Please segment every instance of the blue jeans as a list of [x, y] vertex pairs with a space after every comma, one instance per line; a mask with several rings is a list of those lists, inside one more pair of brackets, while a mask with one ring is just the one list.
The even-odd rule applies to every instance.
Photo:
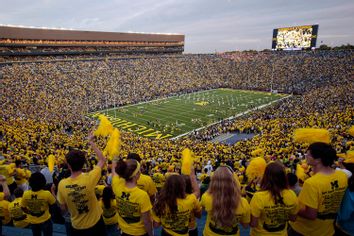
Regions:
[[120, 236], [120, 231], [118, 230], [118, 226], [117, 224], [113, 224], [111, 225], [105, 225], [107, 234], [107, 236]]
[[53, 230], [53, 224], [51, 220], [51, 219], [48, 220], [42, 223], [38, 224], [32, 224], [31, 227], [33, 235], [34, 236], [41, 236], [41, 232], [43, 232], [43, 235], [46, 236], [52, 236]]

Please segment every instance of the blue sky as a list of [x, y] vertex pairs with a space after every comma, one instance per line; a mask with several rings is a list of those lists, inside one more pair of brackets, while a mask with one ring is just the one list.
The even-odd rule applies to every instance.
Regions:
[[281, 27], [298, 25], [319, 24], [319, 34], [317, 46], [322, 42], [332, 46], [350, 43], [354, 45], [354, 0], [295, 0], [291, 1], [275, 0], [135, 0], [128, 1], [114, 0], [0, 0], [0, 24], [11, 25], [64, 28], [120, 32], [144, 32], [177, 33], [185, 34], [185, 53], [197, 53], [218, 52], [234, 50], [262, 49], [271, 47], [272, 29]]

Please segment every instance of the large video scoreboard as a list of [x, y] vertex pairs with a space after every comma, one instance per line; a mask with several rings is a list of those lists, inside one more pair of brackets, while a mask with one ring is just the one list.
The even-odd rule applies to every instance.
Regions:
[[273, 30], [272, 49], [277, 50], [296, 50], [307, 49], [316, 47], [316, 43], [318, 31], [318, 25], [307, 25], [305, 26], [298, 26], [282, 28], [275, 29]]

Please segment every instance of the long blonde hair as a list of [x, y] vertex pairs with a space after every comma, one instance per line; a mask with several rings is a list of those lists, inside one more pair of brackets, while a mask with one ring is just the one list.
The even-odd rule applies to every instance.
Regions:
[[234, 225], [236, 216], [235, 212], [241, 200], [241, 192], [239, 187], [232, 173], [227, 166], [221, 166], [216, 170], [211, 178], [211, 182], [208, 191], [208, 193], [212, 195], [212, 210], [211, 212], [213, 221], [219, 226], [224, 227], [231, 227]]

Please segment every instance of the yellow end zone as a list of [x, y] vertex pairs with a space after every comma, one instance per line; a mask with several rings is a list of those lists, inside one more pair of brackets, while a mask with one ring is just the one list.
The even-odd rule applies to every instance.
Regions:
[[[122, 119], [113, 117], [109, 115], [105, 115], [110, 121], [114, 127], [135, 133], [144, 137], [146, 137], [156, 139], [163, 139], [172, 137], [175, 135], [169, 134], [164, 134], [157, 130], [152, 129], [143, 125], [141, 125]], [[96, 113], [90, 116], [97, 118], [101, 113]]]

